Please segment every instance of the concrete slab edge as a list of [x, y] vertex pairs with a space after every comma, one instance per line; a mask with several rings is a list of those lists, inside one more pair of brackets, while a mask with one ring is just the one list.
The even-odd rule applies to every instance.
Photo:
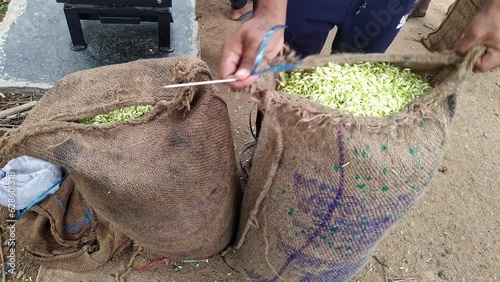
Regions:
[[192, 47], [195, 52], [197, 57], [201, 57], [201, 50], [199, 34], [199, 26], [196, 14], [196, 8], [197, 0], [190, 0], [193, 6], [194, 15], [193, 16], [194, 18], [192, 22], [192, 27], [194, 40], [193, 41], [193, 45]]

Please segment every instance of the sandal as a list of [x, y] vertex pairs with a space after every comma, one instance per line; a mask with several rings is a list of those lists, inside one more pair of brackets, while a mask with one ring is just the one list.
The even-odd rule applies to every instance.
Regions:
[[243, 21], [252, 16], [253, 15], [253, 11], [250, 11], [246, 13], [235, 19], [230, 18], [231, 20], [238, 21]]
[[410, 13], [408, 17], [409, 18], [421, 18], [426, 16], [426, 13], [424, 12], [420, 12], [420, 10], [418, 6], [419, 5], [415, 5], [415, 6]]

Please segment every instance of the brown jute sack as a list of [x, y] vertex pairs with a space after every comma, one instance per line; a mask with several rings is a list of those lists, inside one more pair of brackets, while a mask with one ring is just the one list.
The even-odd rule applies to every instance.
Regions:
[[[234, 147], [226, 104], [216, 93], [216, 89], [212, 86], [167, 89], [161, 88], [167, 84], [197, 81], [210, 79], [212, 75], [207, 65], [196, 57], [185, 57], [152, 59], [102, 67], [79, 72], [66, 76], [44, 95], [20, 128], [9, 133], [0, 143], [1, 155], [29, 155], [60, 165], [68, 170], [77, 187], [96, 213], [152, 254], [173, 259], [194, 259], [208, 257], [220, 251], [228, 245], [234, 234], [237, 185], [236, 165], [234, 161]], [[99, 125], [78, 124], [74, 121], [113, 111], [126, 106], [152, 104], [155, 108], [144, 118], [111, 124]]]
[[[226, 255], [227, 262], [254, 281], [345, 281], [355, 274], [365, 263], [378, 243], [392, 226], [410, 209], [417, 199], [428, 186], [444, 155], [453, 114], [455, 98], [461, 83], [471, 75], [474, 61], [484, 49], [477, 49], [464, 59], [450, 52], [405, 56], [378, 54], [358, 55], [349, 54], [305, 58], [303, 68], [326, 65], [329, 61], [339, 63], [372, 62], [388, 62], [424, 74], [436, 88], [424, 97], [414, 101], [399, 113], [387, 118], [362, 118], [321, 105], [298, 96], [277, 92], [273, 76], [262, 78], [253, 94], [257, 97], [264, 112], [264, 119], [244, 197], [237, 242], [233, 251]], [[455, 66], [455, 71], [444, 77], [436, 76], [444, 66]]]
[[456, 45], [459, 41], [467, 25], [473, 16], [478, 12], [482, 5], [483, 0], [456, 0], [450, 8], [446, 17], [437, 30], [434, 31], [427, 36], [422, 41], [425, 47], [431, 51], [436, 51], [453, 50]]
[[3, 221], [7, 239], [12, 228], [15, 237], [14, 245], [8, 245], [6, 255], [10, 254], [11, 246], [16, 252], [16, 257], [19, 259], [24, 256], [30, 261], [49, 267], [77, 272], [84, 272], [94, 270], [106, 263], [117, 253], [128, 245], [129, 239], [115, 230], [112, 225], [96, 216], [91, 206], [87, 204], [77, 189], [72, 179], [68, 178], [62, 182], [58, 191], [30, 209], [14, 224], [6, 220], [11, 218], [6, 208], [2, 207]]

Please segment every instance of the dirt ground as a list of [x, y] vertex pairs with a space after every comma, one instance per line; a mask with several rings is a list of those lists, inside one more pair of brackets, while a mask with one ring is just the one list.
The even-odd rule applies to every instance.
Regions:
[[[397, 225], [379, 245], [368, 264], [352, 281], [392, 281], [500, 281], [500, 255], [500, 205], [500, 130], [500, 69], [491, 72], [477, 75], [464, 86], [465, 94], [459, 97], [458, 108], [451, 144], [440, 171], [429, 190], [406, 217]], [[199, 24], [201, 55], [213, 70], [218, 72], [222, 42], [242, 23], [230, 21], [226, 16], [228, 5], [226, 1], [206, 0], [197, 2], [197, 16]], [[187, 265], [183, 268], [158, 266], [140, 274], [132, 273], [128, 281], [243, 281], [242, 277], [234, 277], [229, 267], [225, 273], [223, 263], [216, 259], [209, 264]], [[452, 0], [433, 1], [425, 18], [409, 20], [388, 52], [397, 53], [426, 52], [419, 42], [421, 38], [439, 26]], [[244, 93], [234, 93], [224, 86], [220, 86], [230, 110], [237, 157], [252, 138], [250, 132], [248, 122], [250, 112], [255, 113], [254, 105]], [[26, 272], [32, 273], [33, 281], [115, 281], [115, 273], [122, 270], [127, 261], [123, 258], [94, 273], [76, 275], [68, 272], [43, 268], [35, 280], [38, 266], [28, 264]], [[19, 280], [30, 281], [24, 277]]]
[[[466, 95], [459, 97], [458, 114], [455, 122], [451, 145], [440, 173], [429, 190], [420, 200], [409, 215], [393, 229], [384, 241], [378, 247], [372, 259], [353, 281], [500, 281], [500, 275], [500, 237], [499, 206], [500, 194], [500, 132], [497, 128], [500, 124], [500, 70], [490, 72], [476, 76], [464, 86]], [[200, 24], [201, 56], [214, 70], [218, 70], [222, 42], [242, 23], [230, 21], [226, 17], [227, 5], [225, 1], [197, 1], [197, 15]], [[433, 1], [426, 17], [422, 19], [409, 19], [388, 52], [397, 53], [426, 52], [419, 40], [439, 26], [453, 0]], [[231, 110], [234, 136], [238, 155], [241, 151], [244, 143], [251, 139], [248, 129], [248, 116], [253, 104], [242, 94], [229, 93], [227, 88], [222, 87]]]

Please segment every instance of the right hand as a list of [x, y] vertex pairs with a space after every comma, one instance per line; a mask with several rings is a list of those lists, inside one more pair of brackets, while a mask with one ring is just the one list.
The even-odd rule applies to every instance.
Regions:
[[[245, 23], [230, 37], [226, 41], [224, 45], [220, 67], [220, 73], [223, 78], [235, 77], [238, 81], [228, 84], [232, 89], [238, 91], [244, 89], [255, 81], [256, 77], [251, 74], [260, 45], [266, 33], [275, 25], [283, 25], [285, 20], [276, 15], [271, 13], [261, 12]], [[276, 57], [279, 52], [284, 48], [284, 32], [282, 29], [276, 31], [270, 39], [264, 55], [265, 60], [270, 60]]]

